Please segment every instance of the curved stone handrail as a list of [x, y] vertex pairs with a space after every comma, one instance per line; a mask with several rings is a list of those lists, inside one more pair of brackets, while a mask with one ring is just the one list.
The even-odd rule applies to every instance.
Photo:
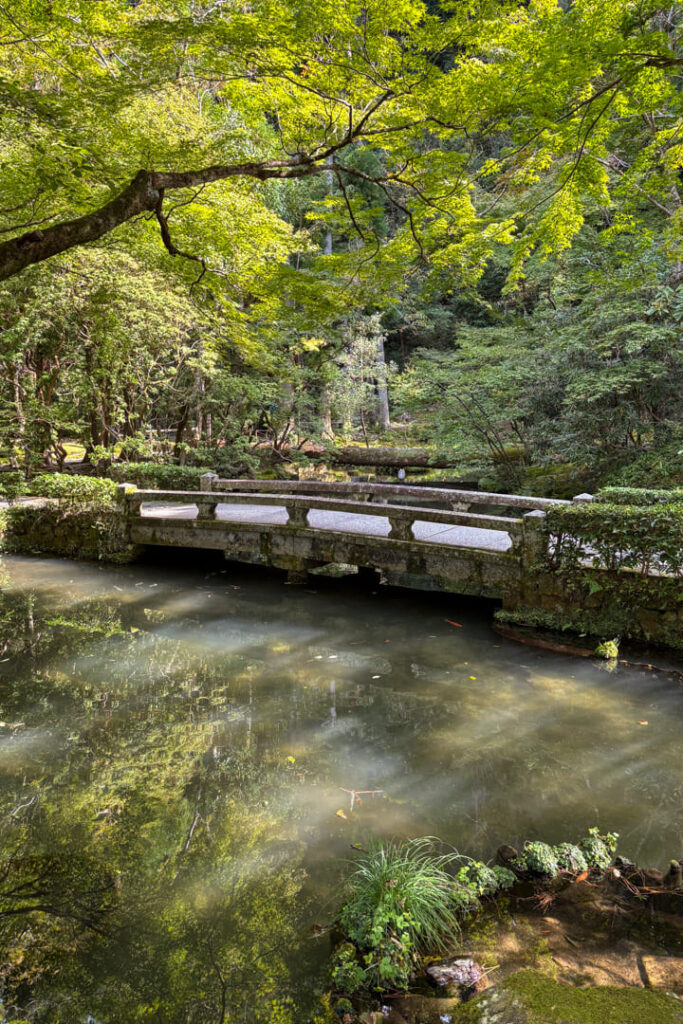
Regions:
[[307, 515], [310, 510], [341, 512], [389, 519], [391, 527], [390, 537], [394, 539], [413, 540], [412, 525], [417, 521], [502, 531], [508, 533], [513, 543], [521, 536], [523, 522], [522, 518], [479, 514], [402, 505], [372, 504], [363, 501], [309, 496], [286, 493], [275, 494], [233, 491], [229, 492], [142, 490], [128, 491], [126, 498], [129, 509], [138, 511], [144, 503], [184, 504], [196, 506], [200, 520], [215, 520], [217, 505], [231, 504], [286, 507], [288, 515], [287, 525], [308, 527]]
[[540, 510], [569, 502], [563, 500], [501, 493], [430, 487], [422, 487], [406, 484], [383, 484], [360, 482], [303, 481], [279, 480], [262, 480], [221, 478], [216, 474], [207, 473], [202, 477], [201, 490], [211, 492], [257, 492], [262, 495], [271, 494], [347, 496], [351, 499], [363, 500], [399, 498], [441, 503], [449, 506], [461, 504], [495, 506], [531, 510]]

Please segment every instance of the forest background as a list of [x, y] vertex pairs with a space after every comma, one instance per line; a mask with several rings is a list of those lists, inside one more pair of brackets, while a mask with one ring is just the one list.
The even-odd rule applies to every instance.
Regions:
[[233, 475], [302, 471], [314, 452], [331, 466], [340, 445], [370, 448], [420, 450], [431, 474], [498, 489], [564, 496], [605, 484], [668, 486], [683, 484], [681, 106], [681, 5], [625, 0], [378, 2], [191, 0], [22, 3], [0, 6], [0, 461], [30, 475], [83, 458], [104, 475], [116, 461], [166, 462]]

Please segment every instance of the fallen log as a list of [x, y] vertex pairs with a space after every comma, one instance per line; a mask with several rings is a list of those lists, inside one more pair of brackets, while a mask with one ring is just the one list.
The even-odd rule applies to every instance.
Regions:
[[341, 447], [327, 447], [312, 445], [307, 445], [300, 449], [285, 446], [277, 452], [285, 459], [294, 455], [304, 455], [313, 460], [327, 462], [328, 464], [390, 468], [430, 468], [447, 469], [456, 468], [462, 465], [462, 461], [449, 456], [418, 448], [364, 447], [353, 445]]

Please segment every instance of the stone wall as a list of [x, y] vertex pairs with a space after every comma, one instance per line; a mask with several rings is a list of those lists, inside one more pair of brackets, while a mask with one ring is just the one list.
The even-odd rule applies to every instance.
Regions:
[[120, 563], [132, 560], [139, 551], [127, 540], [127, 523], [118, 509], [104, 509], [91, 505], [77, 505], [53, 499], [41, 499], [34, 501], [12, 505], [0, 511], [0, 550], [8, 553], [29, 554], [42, 554], [89, 560], [101, 560]]
[[502, 620], [526, 625], [573, 631], [603, 637], [621, 637], [683, 649], [683, 585], [677, 580], [666, 577], [644, 577], [622, 570], [617, 573], [604, 572], [604, 587], [598, 590], [588, 582], [569, 582], [556, 573], [538, 571], [525, 575], [522, 592], [511, 592], [503, 602]]

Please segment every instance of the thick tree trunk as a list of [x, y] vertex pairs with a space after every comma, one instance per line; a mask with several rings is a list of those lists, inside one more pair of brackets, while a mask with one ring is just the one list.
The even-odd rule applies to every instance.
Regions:
[[377, 363], [378, 420], [378, 425], [384, 431], [388, 431], [390, 427], [390, 415], [387, 384], [387, 376], [384, 343], [384, 339], [381, 335], [378, 340]]

